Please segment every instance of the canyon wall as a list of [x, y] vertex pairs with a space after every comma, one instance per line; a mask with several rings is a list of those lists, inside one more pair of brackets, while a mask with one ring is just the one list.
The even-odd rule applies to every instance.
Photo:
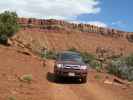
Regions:
[[116, 30], [114, 29], [99, 27], [87, 24], [79, 24], [71, 23], [64, 21], [60, 20], [48, 19], [49, 20], [40, 19], [28, 18], [30, 19], [24, 18], [19, 18], [18, 21], [19, 25], [20, 23], [21, 28], [17, 34], [13, 37], [13, 40], [18, 42], [17, 43], [15, 42], [13, 44], [18, 47], [18, 46], [24, 48], [29, 48], [31, 51], [36, 53], [39, 54], [45, 49], [53, 51], [63, 51], [67, 50], [71, 48], [75, 48], [80, 51], [94, 53], [95, 55], [97, 48], [104, 48], [105, 51], [110, 51], [111, 53], [111, 55], [115, 55], [128, 54], [133, 52], [133, 33]]
[[133, 41], [133, 33], [126, 32], [114, 29], [108, 28], [98, 27], [93, 25], [87, 24], [80, 24], [70, 23], [66, 21], [61, 20], [49, 19], [45, 20], [47, 19], [43, 19], [27, 18], [19, 18], [18, 21], [19, 24], [24, 27], [33, 28], [47, 29], [52, 30], [59, 30], [63, 29], [61, 30], [72, 31], [76, 31], [90, 33], [95, 33], [105, 36], [107, 36], [115, 38], [125, 38], [131, 42]]

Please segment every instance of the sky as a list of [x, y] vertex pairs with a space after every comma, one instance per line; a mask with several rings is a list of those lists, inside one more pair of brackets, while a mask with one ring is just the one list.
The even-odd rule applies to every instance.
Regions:
[[6, 10], [13, 11], [18, 12], [16, 13], [20, 16], [18, 17], [29, 17], [43, 19], [61, 19], [76, 23], [86, 23], [90, 24], [104, 27], [108, 27], [126, 31], [133, 32], [133, 19], [132, 21], [133, 15], [133, 11], [132, 13], [133, 7], [133, 0], [0, 0], [0, 13]]

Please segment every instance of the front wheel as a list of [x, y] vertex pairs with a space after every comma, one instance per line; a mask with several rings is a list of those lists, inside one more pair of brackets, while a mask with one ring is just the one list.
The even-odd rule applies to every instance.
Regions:
[[87, 81], [87, 77], [85, 76], [86, 77], [82, 77], [81, 80], [82, 83], [86, 83]]

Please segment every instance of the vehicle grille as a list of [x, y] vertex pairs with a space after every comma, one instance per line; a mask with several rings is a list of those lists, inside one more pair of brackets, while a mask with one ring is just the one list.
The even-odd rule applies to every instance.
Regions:
[[64, 65], [64, 68], [67, 69], [72, 69], [79, 70], [80, 69], [80, 65]]

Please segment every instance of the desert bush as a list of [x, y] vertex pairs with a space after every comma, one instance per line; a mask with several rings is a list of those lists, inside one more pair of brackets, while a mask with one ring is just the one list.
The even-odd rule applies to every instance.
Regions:
[[110, 65], [108, 68], [108, 72], [112, 74], [114, 74], [118, 76], [120, 74], [119, 67], [123, 66], [123, 62], [119, 59], [117, 60], [112, 60], [109, 65]]
[[133, 65], [132, 64], [133, 60], [133, 56], [131, 55], [128, 56], [124, 58], [122, 58], [115, 60], [114, 60], [110, 63], [108, 68], [107, 68], [109, 73], [113, 74], [123, 79], [128, 79], [129, 81], [133, 81]]
[[33, 78], [31, 74], [26, 74], [22, 76], [21, 75], [20, 80], [28, 83], [32, 83], [30, 82], [34, 79]]
[[8, 100], [16, 100], [16, 97], [14, 96], [10, 96], [9, 95]]
[[92, 54], [85, 52], [80, 52], [81, 57], [82, 55], [83, 60], [86, 64], [90, 64], [91, 62], [95, 60], [95, 56]]
[[9, 37], [13, 36], [18, 29], [17, 19], [18, 17], [16, 13], [14, 12], [5, 11], [5, 12], [0, 14], [0, 34], [3, 34]]
[[0, 37], [1, 41], [0, 39], [1, 42], [0, 43], [4, 43], [4, 45], [6, 41], [7, 43], [7, 38], [5, 37], [9, 37], [8, 38], [14, 35], [17, 31], [19, 27], [19, 25], [17, 23], [17, 19], [18, 17], [16, 13], [14, 12], [4, 11], [6, 12], [1, 13], [0, 16]]
[[128, 66], [132, 66], [133, 68], [133, 53], [131, 54], [125, 58], [125, 61]]
[[56, 59], [57, 55], [57, 53], [53, 51], [48, 51], [46, 52], [42, 52], [41, 55], [42, 58], [51, 59]]
[[94, 60], [90, 62], [90, 67], [94, 69], [96, 69], [96, 71], [100, 72], [102, 68], [101, 64], [99, 64], [101, 63], [95, 60]]

